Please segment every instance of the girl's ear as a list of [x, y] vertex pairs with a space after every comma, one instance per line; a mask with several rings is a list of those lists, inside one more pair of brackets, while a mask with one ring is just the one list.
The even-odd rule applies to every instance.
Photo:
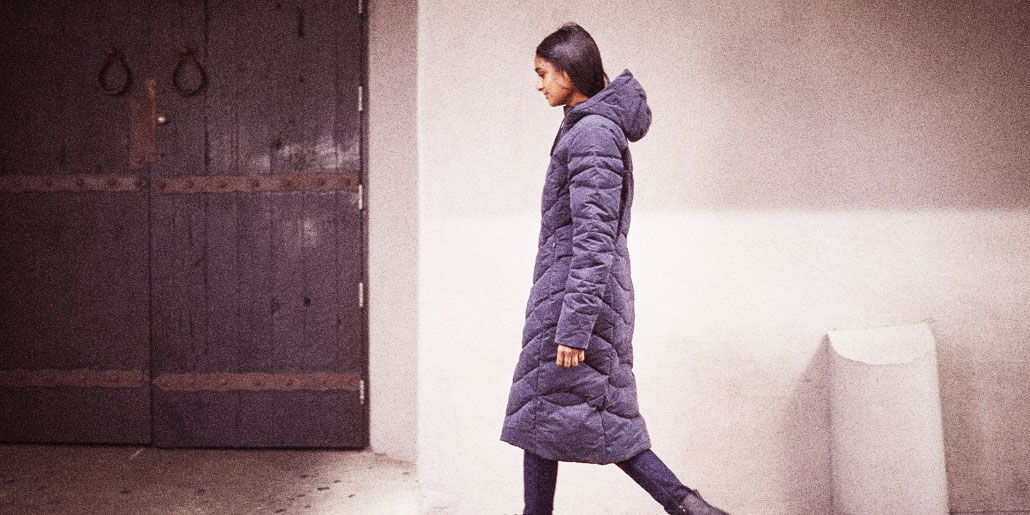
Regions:
[[578, 92], [578, 90], [565, 69], [559, 72], [565, 86], [569, 89], [575, 92]]

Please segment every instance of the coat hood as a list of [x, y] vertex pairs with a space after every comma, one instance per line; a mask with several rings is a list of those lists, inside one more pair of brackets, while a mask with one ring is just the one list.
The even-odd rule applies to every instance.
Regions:
[[647, 103], [646, 93], [639, 83], [627, 68], [601, 91], [592, 97], [572, 107], [565, 106], [565, 117], [552, 148], [552, 152], [563, 134], [583, 117], [596, 114], [609, 119], [620, 127], [630, 142], [639, 141], [647, 132], [651, 123], [651, 111]]

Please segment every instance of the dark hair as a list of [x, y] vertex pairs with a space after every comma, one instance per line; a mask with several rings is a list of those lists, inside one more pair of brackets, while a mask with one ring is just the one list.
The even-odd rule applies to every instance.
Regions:
[[566, 72], [577, 89], [586, 96], [591, 97], [601, 91], [609, 82], [608, 76], [604, 71], [599, 50], [595, 42], [588, 32], [576, 23], [567, 23], [546, 37], [536, 48], [536, 55], [551, 63], [557, 70]]

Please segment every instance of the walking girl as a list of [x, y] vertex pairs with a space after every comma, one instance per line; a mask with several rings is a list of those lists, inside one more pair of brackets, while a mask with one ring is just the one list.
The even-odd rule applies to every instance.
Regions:
[[[684, 486], [652, 451], [645, 423], [638, 410], [633, 364], [634, 299], [627, 242], [633, 193], [633, 171], [628, 144], [644, 137], [652, 120], [644, 90], [627, 69], [609, 83], [594, 39], [577, 24], [566, 24], [543, 40], [536, 49], [537, 88], [552, 107], [563, 106], [565, 115], [554, 142], [543, 188], [541, 229], [520, 355], [514, 376], [500, 439], [524, 450], [524, 515], [552, 514], [558, 462], [615, 463], [662, 505], [667, 513], [686, 515], [726, 515], [703, 500], [697, 491]], [[584, 512], [600, 511], [600, 506]]]

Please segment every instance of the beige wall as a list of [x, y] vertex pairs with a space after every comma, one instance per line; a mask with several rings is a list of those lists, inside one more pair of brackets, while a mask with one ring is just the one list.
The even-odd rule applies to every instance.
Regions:
[[[634, 147], [637, 193], [631, 241], [638, 306], [636, 348], [640, 401], [657, 451], [686, 482], [734, 513], [827, 513], [830, 505], [825, 331], [930, 321], [938, 341], [952, 511], [1030, 510], [1029, 396], [1030, 214], [1027, 3], [984, 2], [965, 7], [941, 7], [935, 2], [829, 4], [659, 1], [648, 11], [626, 2], [496, 2], [422, 0], [417, 11], [417, 117], [412, 121], [411, 71], [406, 65], [416, 33], [404, 1], [386, 0], [372, 4], [371, 109], [380, 89], [390, 127], [400, 131], [401, 150], [383, 142], [393, 137], [372, 118], [370, 165], [371, 296], [372, 345], [373, 444], [393, 445], [416, 425], [402, 415], [399, 434], [376, 403], [377, 383], [409, 406], [413, 371], [388, 366], [417, 349], [417, 453], [426, 513], [516, 513], [521, 507], [521, 453], [498, 440], [531, 274], [540, 188], [560, 110], [548, 108], [533, 86], [532, 51], [541, 38], [564, 21], [576, 20], [594, 34], [612, 76], [628, 66], [647, 89], [656, 120], [649, 135]], [[602, 506], [613, 515], [661, 511], [615, 467], [562, 464], [556, 512], [583, 513], [585, 505]], [[409, 270], [417, 256], [417, 280], [392, 275]], [[397, 24], [375, 14], [377, 7], [402, 17]], [[408, 150], [417, 130], [417, 162]]]
[[416, 113], [415, 91], [416, 87], [417, 7], [412, 1], [376, 1], [369, 9], [369, 61], [368, 96], [369, 140], [367, 190], [369, 252], [369, 392], [371, 449], [394, 458], [413, 462], [416, 458], [416, 364], [418, 316], [417, 300], [418, 212], [418, 169], [415, 119]]

